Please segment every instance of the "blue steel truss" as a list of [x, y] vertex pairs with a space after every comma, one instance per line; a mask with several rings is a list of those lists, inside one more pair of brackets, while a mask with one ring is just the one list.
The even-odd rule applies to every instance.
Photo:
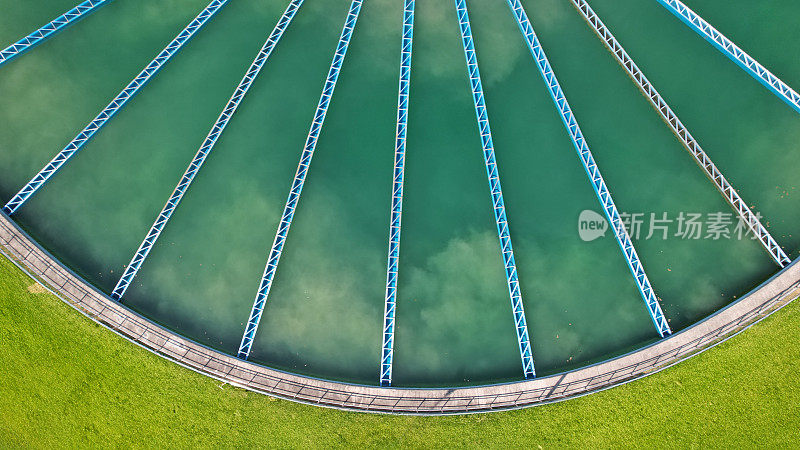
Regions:
[[171, 58], [175, 54], [203, 27], [209, 19], [215, 15], [229, 0], [212, 0], [207, 7], [180, 32], [177, 37], [152, 60], [112, 101], [109, 105], [60, 152], [38, 173], [2, 208], [6, 214], [11, 215], [18, 209], [36, 192], [72, 157], [92, 138], [94, 134], [108, 122]]
[[112, 292], [111, 297], [117, 300], [121, 299], [143, 263], [174, 211], [210, 153], [254, 81], [258, 75], [304, 0], [292, 0], [288, 6], [237, 87], [179, 182], [138, 249]]
[[518, 277], [505, 209], [490, 127], [479, 70], [477, 58], [465, 0], [455, 0], [456, 7], [473, 99], [493, 204], [493, 209], [500, 241], [511, 302], [522, 365], [525, 378], [535, 377], [534, 363]]
[[413, 37], [413, 27], [415, 0], [405, 0], [404, 4], [398, 101], [396, 135], [396, 142], [394, 164], [388, 259], [381, 361], [380, 384], [384, 386], [391, 386], [392, 374], [393, 350], [395, 326], [395, 317], [401, 223], [404, 173], [411, 65]]
[[243, 336], [238, 352], [238, 357], [242, 359], [248, 358], [255, 336], [280, 258], [285, 241], [297, 206], [313, 155], [349, 44], [362, 4], [362, 0], [352, 0], [325, 83], [299, 163], [282, 216], [254, 302]]
[[739, 216], [749, 227], [762, 245], [781, 268], [792, 262], [788, 257], [758, 218], [751, 210], [703, 150], [695, 139], [621, 45], [585, 0], [572, 0], [573, 4], [615, 57], [618, 62], [636, 84], [662, 118], [666, 122], [708, 177]]
[[574, 145], [581, 161], [614, 232], [617, 241], [624, 255], [655, 326], [661, 338], [672, 333], [631, 240], [626, 230], [611, 196], [582, 133], [542, 47], [519, 0], [507, 0], [507, 1], [544, 80]]
[[58, 32], [81, 19], [105, 4], [113, 0], [88, 0], [81, 3], [30, 34], [0, 51], [0, 67], [4, 64], [41, 43]]
[[776, 76], [716, 29], [679, 0], [656, 0], [667, 9], [710, 43], [754, 78], [797, 111], [800, 112], [800, 95]]

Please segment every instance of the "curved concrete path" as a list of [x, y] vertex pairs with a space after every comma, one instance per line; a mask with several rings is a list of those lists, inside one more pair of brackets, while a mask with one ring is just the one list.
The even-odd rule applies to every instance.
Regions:
[[153, 352], [198, 372], [243, 388], [296, 401], [351, 410], [408, 414], [452, 414], [516, 408], [561, 400], [612, 387], [647, 375], [676, 363], [712, 346], [743, 330], [788, 303], [800, 294], [800, 265], [797, 260], [747, 295], [721, 311], [681, 332], [640, 350], [591, 366], [552, 376], [499, 385], [445, 389], [413, 389], [372, 387], [322, 380], [286, 373], [241, 360], [200, 345], [149, 321], [114, 301], [71, 272], [40, 247], [5, 215], [0, 212], [0, 250], [14, 262], [68, 303], [94, 320]]

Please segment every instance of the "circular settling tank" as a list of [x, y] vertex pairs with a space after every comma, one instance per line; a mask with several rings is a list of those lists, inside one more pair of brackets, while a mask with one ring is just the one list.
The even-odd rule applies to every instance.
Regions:
[[[392, 387], [453, 387], [511, 382], [570, 371], [645, 347], [716, 313], [779, 271], [800, 251], [799, 112], [723, 54], [657, 0], [590, 0], [592, 14], [583, 0], [526, 0], [521, 3], [538, 39], [526, 41], [520, 16], [506, 1], [416, 1], [411, 28], [409, 2], [401, 0], [280, 0], [182, 1], [118, 0], [101, 4], [23, 54], [0, 63], [0, 195], [6, 216], [63, 265], [123, 306], [201, 345], [269, 367], [301, 375], [373, 386], [386, 385], [389, 362]], [[762, 2], [690, 1], [692, 9], [790, 86], [800, 86], [800, 3], [788, 0]], [[0, 0], [0, 45], [9, 45], [76, 5], [77, 0], [49, 0], [35, 3]], [[689, 137], [659, 111], [600, 36], [594, 13], [664, 100]], [[127, 85], [137, 90], [110, 116], [98, 115]], [[163, 57], [145, 83], [129, 85], [156, 56]], [[71, 152], [54, 170], [41, 172], [64, 148]], [[694, 143], [716, 166], [699, 165]], [[169, 47], [188, 23], [190, 36]], [[550, 67], [569, 106], [554, 89]]]

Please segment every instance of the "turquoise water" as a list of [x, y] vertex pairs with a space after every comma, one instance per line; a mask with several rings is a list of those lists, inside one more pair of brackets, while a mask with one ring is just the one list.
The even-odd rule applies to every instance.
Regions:
[[[365, 0], [250, 359], [280, 369], [329, 378], [375, 384], [379, 365], [393, 153], [402, 1]], [[411, 386], [483, 383], [520, 379], [520, 362], [453, 2], [417, 0], [393, 384]], [[349, 2], [307, 0], [200, 172], [124, 299], [125, 305], [201, 343], [235, 354]], [[658, 338], [614, 239], [610, 235], [587, 243], [579, 238], [576, 219], [582, 210], [601, 210], [505, 1], [472, 0], [469, 4], [538, 374], [547, 374], [585, 365], [647, 344]], [[89, 281], [109, 292], [285, 6], [285, 2], [232, 0], [14, 219], [44, 246]], [[772, 234], [795, 259], [800, 249], [797, 170], [800, 166], [800, 117], [654, 1], [594, 0], [591, 4], [747, 202], [763, 214]], [[78, 132], [208, 2], [193, 0], [169, 2], [117, 0], [0, 70], [0, 199], [6, 201]], [[662, 214], [729, 212], [725, 202], [567, 0], [523, 1], [621, 211]], [[673, 330], [680, 330], [724, 306], [778, 270], [754, 240], [641, 238], [636, 245]], [[709, 0], [689, 4], [789, 84], [800, 87], [800, 28], [792, 18], [800, 6], [787, 0], [750, 3]], [[11, 42], [71, 6], [71, 1], [43, 1], [35, 7], [0, 0], [0, 42]]]

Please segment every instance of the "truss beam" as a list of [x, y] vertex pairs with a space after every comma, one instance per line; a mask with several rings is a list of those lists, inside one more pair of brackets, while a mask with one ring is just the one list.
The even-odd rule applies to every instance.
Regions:
[[520, 29], [564, 124], [597, 196], [611, 225], [618, 243], [635, 280], [637, 286], [660, 337], [671, 334], [670, 328], [631, 240], [623, 224], [615, 204], [568, 102], [525, 12], [519, 0], [507, 0]]
[[221, 135], [235, 112], [269, 57], [304, 0], [292, 0], [288, 6], [254, 60], [251, 64], [198, 151], [165, 205], [155, 221], [116, 285], [111, 295], [113, 299], [120, 300], [133, 280], [168, 221]]
[[410, 82], [413, 36], [413, 27], [415, 0], [404, 0], [403, 22], [402, 35], [396, 134], [396, 142], [394, 160], [392, 197], [391, 210], [385, 303], [381, 360], [380, 382], [381, 386], [391, 386], [395, 325], [395, 317], [401, 225], [404, 173]]
[[711, 25], [682, 2], [678, 0], [656, 0], [663, 6], [706, 40], [769, 90], [798, 112], [800, 112], [800, 95], [794, 90]]
[[570, 0], [586, 21], [614, 56], [617, 61], [628, 74], [648, 100], [653, 107], [668, 125], [707, 176], [738, 215], [748, 226], [765, 249], [781, 268], [788, 264], [790, 260], [785, 253], [758, 218], [751, 210], [703, 150], [695, 139], [617, 40], [585, 0]]
[[256, 333], [272, 284], [286, 238], [288, 234], [310, 165], [313, 155], [328, 109], [362, 4], [362, 0], [352, 0], [335, 52], [325, 83], [299, 163], [268, 259], [240, 345], [238, 352], [238, 357], [246, 360], [249, 356]]
[[121, 110], [158, 71], [230, 0], [212, 0], [205, 9], [182, 30], [175, 39], [168, 44], [111, 102], [108, 106], [104, 109], [61, 151], [42, 169], [4, 206], [3, 211], [9, 215], [15, 213], [19, 208], [60, 170], [116, 113]]
[[55, 34], [81, 19], [113, 0], [88, 0], [79, 4], [23, 38], [0, 51], [0, 66], [6, 63], [31, 49], [37, 45], [43, 42]]
[[467, 10], [466, 0], [455, 0], [456, 8], [467, 66], [468, 73], [483, 151], [493, 204], [493, 209], [497, 227], [515, 324], [524, 377], [529, 378], [535, 377], [534, 363], [521, 293], [503, 197], [485, 100], [479, 70], [476, 52]]

